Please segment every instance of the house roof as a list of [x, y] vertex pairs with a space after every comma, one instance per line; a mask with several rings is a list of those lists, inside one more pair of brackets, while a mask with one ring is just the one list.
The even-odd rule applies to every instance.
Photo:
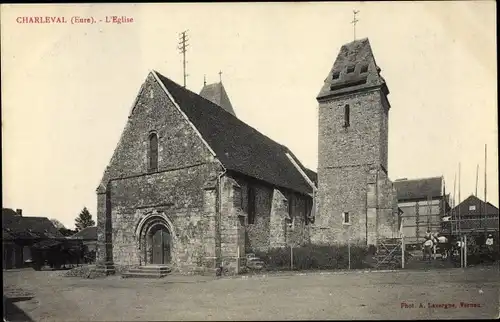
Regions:
[[[381, 69], [377, 65], [368, 38], [363, 38], [343, 45], [340, 50], [332, 68], [331, 69], [317, 98], [319, 99], [332, 96], [344, 94], [352, 91], [374, 87], [381, 86], [387, 95], [389, 92], [384, 79], [380, 74]], [[350, 72], [349, 68], [355, 68]]]
[[72, 239], [94, 240], [97, 240], [97, 227], [95, 226], [90, 226], [92, 227], [87, 227], [78, 232], [70, 237]]
[[11, 209], [7, 208], [2, 208], [2, 217], [3, 239], [22, 239], [45, 238], [62, 238], [63, 236], [47, 217], [28, 217], [19, 215]]
[[293, 190], [305, 194], [312, 193], [312, 188], [306, 180], [287, 157], [287, 148], [269, 138], [210, 101], [179, 85], [166, 77], [155, 71], [158, 78], [163, 84], [180, 108], [214, 152], [225, 168], [272, 184], [281, 187]]
[[411, 179], [395, 180], [394, 185], [397, 190], [397, 195], [398, 201], [411, 200], [419, 200], [428, 199], [429, 197], [433, 198], [442, 196], [442, 177], [430, 177], [432, 178]]
[[[490, 203], [489, 202], [485, 202], [473, 195], [471, 195], [468, 197], [459, 204], [455, 206], [452, 210], [452, 215], [458, 215], [459, 212], [461, 217], [484, 215], [484, 214], [491, 215], [499, 215], [499, 209]], [[470, 206], [475, 206], [475, 208], [471, 209]]]
[[226, 91], [221, 81], [218, 83], [208, 84], [203, 87], [199, 95], [217, 105], [221, 107], [226, 111], [230, 113], [235, 116], [235, 113]]
[[307, 168], [304, 168], [304, 171], [306, 174], [310, 179], [313, 182], [317, 185], [318, 182], [317, 177], [317, 173], [314, 171]]

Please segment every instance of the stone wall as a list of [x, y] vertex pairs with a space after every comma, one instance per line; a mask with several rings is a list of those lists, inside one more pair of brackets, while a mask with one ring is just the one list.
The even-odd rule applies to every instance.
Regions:
[[310, 243], [310, 238], [309, 223], [306, 219], [306, 216], [311, 210], [306, 208], [306, 200], [311, 197], [301, 195], [296, 193], [288, 193], [288, 202], [292, 201], [292, 209], [291, 213], [289, 217], [291, 222], [285, 226], [286, 228], [285, 232], [286, 240], [286, 244], [289, 245], [298, 246]]
[[[380, 136], [388, 131], [382, 131], [382, 127], [387, 125], [383, 120], [385, 116], [384, 107], [382, 103], [382, 94], [380, 90], [373, 90], [367, 92], [357, 93], [341, 96], [319, 104], [318, 143], [318, 169], [334, 167], [351, 167], [358, 165], [374, 164], [378, 165], [382, 164], [384, 159], [382, 145], [385, 139]], [[347, 103], [350, 107], [350, 127], [344, 127], [344, 107]]]
[[[104, 259], [107, 252], [118, 266], [139, 264], [144, 250], [139, 247], [138, 238], [135, 234], [139, 221], [153, 212], [159, 212], [165, 215], [172, 224], [174, 230], [172, 256], [173, 265], [180, 270], [191, 270], [197, 267], [215, 267], [215, 255], [214, 244], [216, 220], [215, 198], [216, 194], [215, 185], [210, 189], [204, 189], [208, 180], [214, 181], [222, 170], [218, 162], [188, 122], [175, 107], [153, 77], [149, 75], [142, 87], [119, 143], [105, 172], [98, 194], [98, 226], [99, 258]], [[153, 173], [148, 173], [148, 156], [149, 136], [152, 132], [158, 135], [158, 170]], [[104, 251], [106, 212], [111, 216], [112, 250]], [[110, 196], [106, 206], [106, 191]]]
[[241, 187], [237, 181], [229, 175], [222, 177], [221, 186], [221, 210], [220, 229], [221, 261], [230, 273], [240, 273], [243, 269], [245, 265], [244, 258], [245, 260], [245, 214], [241, 208], [242, 192]]
[[[350, 232], [352, 242], [362, 244], [366, 242], [367, 186], [367, 168], [363, 166], [354, 167], [318, 169], [318, 175], [319, 179], [317, 197], [317, 211], [314, 232], [310, 239], [314, 243], [346, 243]], [[342, 215], [343, 212], [349, 212], [351, 223], [350, 227], [343, 224]]]
[[[386, 192], [386, 187], [377, 183], [378, 178], [376, 173], [370, 173], [370, 169], [378, 169], [382, 166], [387, 170], [388, 118], [388, 104], [384, 95], [379, 88], [365, 91], [353, 93], [328, 99], [319, 103], [318, 166], [317, 214], [311, 238], [312, 243], [346, 243], [350, 235], [352, 243], [357, 244], [376, 243], [379, 214], [379, 202], [385, 202], [388, 198], [392, 198], [392, 193]], [[344, 127], [344, 107], [347, 103], [350, 107], [350, 123], [349, 127]], [[349, 212], [351, 225], [343, 225], [343, 212]], [[386, 210], [392, 214], [392, 205]], [[382, 195], [378, 196], [381, 188]], [[371, 195], [374, 199], [368, 200]], [[384, 213], [384, 218], [389, 216]]]
[[377, 185], [378, 183], [378, 207], [379, 211], [378, 215], [377, 236], [378, 239], [391, 238], [395, 238], [399, 237], [399, 225], [397, 203], [395, 202], [396, 194], [393, 184], [388, 177], [386, 172], [381, 169], [379, 169]]
[[[308, 225], [304, 225], [305, 201], [309, 197], [284, 191], [263, 182], [239, 174], [227, 173], [218, 180], [224, 169], [189, 123], [176, 108], [150, 74], [142, 87], [124, 130], [98, 189], [98, 256], [101, 261], [112, 261], [119, 270], [132, 266], [148, 264], [152, 251], [146, 240], [144, 227], [150, 222], [161, 223], [167, 227], [172, 238], [171, 255], [173, 268], [184, 273], [215, 268], [222, 264], [237, 274], [243, 266], [246, 250], [266, 250], [270, 247], [283, 246], [288, 243], [299, 245], [309, 241]], [[152, 132], [158, 136], [158, 169], [148, 170], [149, 139]], [[248, 185], [255, 187], [255, 223], [248, 224]], [[292, 214], [288, 213], [288, 202], [292, 203]], [[286, 225], [289, 217], [293, 227]]]
[[[238, 185], [240, 197], [234, 202], [235, 208], [240, 209], [244, 217], [245, 227], [245, 251], [266, 251], [270, 248], [279, 247], [284, 247], [290, 243], [297, 245], [310, 242], [309, 225], [305, 225], [306, 200], [310, 200], [309, 205], [312, 206], [311, 196], [306, 196], [269, 185], [260, 181], [243, 176], [233, 174], [233, 178]], [[249, 184], [253, 186], [255, 190], [255, 219], [253, 224], [248, 224], [248, 188]], [[288, 204], [292, 198], [292, 213], [289, 215]], [[293, 228], [288, 226], [293, 223]]]

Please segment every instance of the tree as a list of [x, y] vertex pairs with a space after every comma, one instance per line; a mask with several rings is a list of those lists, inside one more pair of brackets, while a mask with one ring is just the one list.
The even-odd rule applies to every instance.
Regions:
[[64, 224], [63, 224], [57, 219], [54, 218], [50, 219], [50, 220], [55, 227], [59, 230], [65, 228]]
[[83, 229], [87, 227], [95, 226], [95, 222], [92, 218], [92, 216], [89, 212], [85, 206], [83, 209], [75, 220], [75, 226], [77, 231], [81, 231]]

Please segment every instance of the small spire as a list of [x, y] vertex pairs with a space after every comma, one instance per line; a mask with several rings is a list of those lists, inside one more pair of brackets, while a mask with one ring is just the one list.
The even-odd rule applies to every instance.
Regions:
[[206, 86], [206, 75], [204, 75], [204, 86]]
[[220, 83], [222, 82], [222, 77], [221, 79], [222, 71], [219, 71], [219, 75]]

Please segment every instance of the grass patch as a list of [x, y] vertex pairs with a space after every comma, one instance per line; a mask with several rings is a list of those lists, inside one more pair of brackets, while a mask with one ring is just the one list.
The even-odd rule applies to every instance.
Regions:
[[[293, 248], [293, 270], [324, 270], [345, 269], [349, 268], [349, 251], [347, 245], [315, 245], [311, 244]], [[265, 263], [265, 269], [270, 271], [277, 270], [290, 270], [291, 266], [291, 260], [290, 247], [284, 248], [273, 248], [266, 251], [253, 251], [253, 253]], [[364, 246], [352, 246], [350, 248], [350, 265], [351, 269], [357, 269], [370, 268], [371, 266], [367, 260], [370, 256], [372, 250]]]

